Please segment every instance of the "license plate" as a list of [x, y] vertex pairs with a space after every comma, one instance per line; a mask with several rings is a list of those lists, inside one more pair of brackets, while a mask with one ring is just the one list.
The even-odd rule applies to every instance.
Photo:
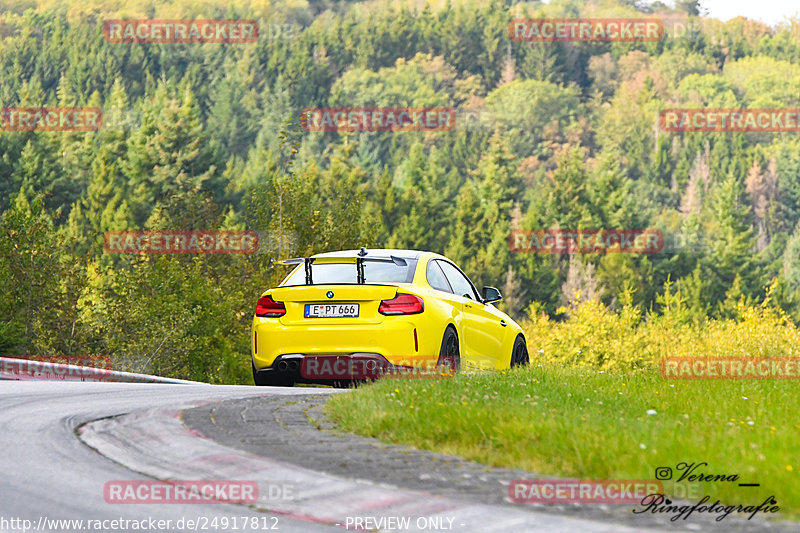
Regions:
[[328, 318], [351, 317], [359, 317], [359, 304], [306, 304], [304, 314], [305, 318]]

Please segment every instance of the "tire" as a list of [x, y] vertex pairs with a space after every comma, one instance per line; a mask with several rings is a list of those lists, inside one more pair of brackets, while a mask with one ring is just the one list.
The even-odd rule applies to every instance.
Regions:
[[514, 368], [518, 366], [525, 366], [529, 365], [529, 357], [525, 340], [521, 335], [518, 335], [514, 343], [511, 357], [510, 368]]
[[252, 367], [254, 383], [257, 386], [278, 386], [289, 387], [294, 386], [294, 381], [290, 378], [279, 375], [276, 371], [258, 373], [253, 363]]
[[449, 373], [454, 374], [460, 370], [460, 350], [458, 338], [456, 331], [452, 326], [448, 326], [444, 334], [437, 366], [447, 370]]

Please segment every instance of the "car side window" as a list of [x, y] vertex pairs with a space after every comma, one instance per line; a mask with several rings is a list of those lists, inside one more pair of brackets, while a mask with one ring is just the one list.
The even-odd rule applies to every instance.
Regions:
[[480, 301], [471, 283], [465, 275], [460, 272], [454, 265], [444, 261], [437, 261], [441, 267], [455, 294], [469, 298], [478, 301]]
[[426, 272], [428, 283], [435, 289], [451, 293], [453, 292], [449, 283], [448, 282], [437, 261], [431, 259], [427, 266], [427, 272]]

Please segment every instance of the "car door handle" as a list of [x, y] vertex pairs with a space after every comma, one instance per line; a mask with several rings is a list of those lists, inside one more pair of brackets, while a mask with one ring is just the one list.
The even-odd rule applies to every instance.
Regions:
[[504, 320], [500, 320], [500, 325], [504, 327], [508, 326], [507, 325], [506, 321]]

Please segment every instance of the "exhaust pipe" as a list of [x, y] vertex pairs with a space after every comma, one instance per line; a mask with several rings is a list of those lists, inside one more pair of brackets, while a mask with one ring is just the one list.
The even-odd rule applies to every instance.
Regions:
[[293, 360], [288, 363], [288, 365], [290, 370], [294, 372], [298, 370], [299, 366], [297, 361], [295, 360]]
[[289, 366], [287, 362], [283, 360], [281, 360], [278, 364], [278, 370], [282, 372], [286, 372]]

